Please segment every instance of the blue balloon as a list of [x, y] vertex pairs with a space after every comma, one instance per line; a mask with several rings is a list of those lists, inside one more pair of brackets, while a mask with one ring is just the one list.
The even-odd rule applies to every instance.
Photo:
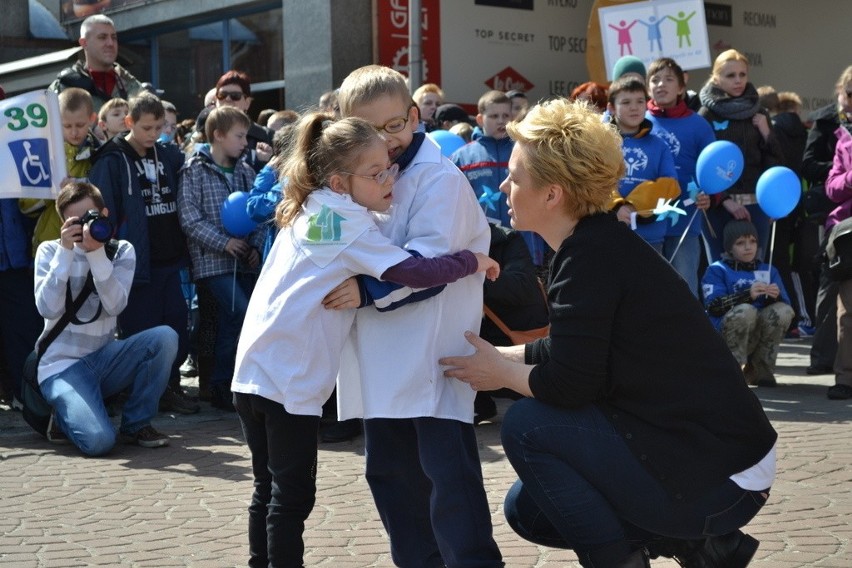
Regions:
[[797, 175], [791, 169], [781, 166], [776, 166], [765, 170], [758, 180], [756, 186], [756, 197], [759, 205], [766, 215], [773, 219], [780, 219], [786, 216], [794, 210], [798, 203], [802, 193], [801, 183]]
[[226, 231], [233, 237], [238, 238], [242, 238], [250, 234], [256, 228], [257, 223], [251, 219], [247, 211], [248, 192], [237, 191], [230, 194], [223, 203], [221, 211], [221, 217], [222, 223]]
[[699, 188], [708, 195], [712, 195], [730, 188], [739, 178], [742, 174], [744, 166], [744, 160], [742, 152], [738, 146], [730, 141], [719, 140], [711, 143], [702, 150], [696, 162], [696, 181]]
[[436, 130], [427, 134], [435, 142], [440, 146], [442, 155], [449, 157], [457, 150], [466, 144], [466, 143], [462, 137], [447, 130]]

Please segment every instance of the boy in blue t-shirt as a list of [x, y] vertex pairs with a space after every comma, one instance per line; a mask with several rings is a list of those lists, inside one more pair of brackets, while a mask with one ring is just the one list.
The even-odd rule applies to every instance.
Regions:
[[657, 222], [657, 218], [652, 212], [659, 198], [667, 199], [681, 195], [672, 153], [665, 141], [658, 137], [651, 135], [652, 125], [645, 117], [647, 95], [644, 83], [635, 78], [627, 77], [614, 82], [610, 88], [608, 109], [613, 123], [623, 138], [622, 150], [625, 164], [625, 175], [619, 182], [618, 195], [613, 204], [619, 220], [632, 225], [635, 213], [636, 232], [661, 253], [668, 226], [668, 222]]
[[[503, 91], [491, 90], [481, 96], [478, 102], [477, 124], [482, 130], [482, 135], [453, 153], [451, 160], [464, 173], [477, 195], [489, 221], [505, 227], [510, 227], [510, 218], [505, 194], [499, 192], [499, 186], [508, 174], [508, 160], [514, 144], [507, 134], [506, 126], [512, 119], [512, 102]], [[543, 262], [545, 246], [540, 236], [524, 230], [522, 234], [535, 264], [540, 266]]]
[[705, 306], [713, 324], [720, 332], [743, 370], [748, 383], [760, 386], [776, 386], [774, 371], [779, 345], [794, 315], [789, 298], [776, 268], [762, 262], [759, 255], [757, 231], [753, 224], [746, 220], [732, 220], [724, 228], [723, 240], [726, 253], [708, 268], [702, 280], [702, 286]]
[[646, 117], [653, 125], [654, 133], [668, 143], [673, 155], [679, 183], [682, 191], [680, 205], [686, 212], [686, 216], [680, 216], [677, 223], [668, 227], [664, 241], [663, 254], [687, 282], [693, 294], [698, 295], [699, 266], [701, 250], [700, 237], [704, 219], [703, 214], [695, 218], [695, 208], [706, 210], [710, 204], [710, 199], [704, 192], [690, 195], [689, 184], [695, 179], [696, 164], [701, 151], [716, 139], [713, 129], [705, 119], [688, 108], [684, 100], [686, 89], [686, 79], [683, 70], [672, 58], [661, 58], [651, 63], [648, 69], [648, 85], [651, 97], [647, 105]]

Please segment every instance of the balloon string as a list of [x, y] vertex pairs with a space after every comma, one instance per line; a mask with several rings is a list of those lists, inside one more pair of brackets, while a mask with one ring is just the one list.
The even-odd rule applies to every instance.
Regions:
[[716, 239], [718, 238], [711, 223], [707, 214], [706, 210], [702, 210], [706, 223], [708, 229], [712, 238]]
[[693, 213], [680, 238], [676, 247], [669, 260], [669, 263], [672, 263], [682, 244], [692, 224], [698, 213], [699, 209], [696, 209]]
[[235, 256], [234, 261], [234, 265], [232, 285], [232, 301], [231, 310], [233, 314], [235, 307], [235, 299], [236, 287], [237, 267], [238, 262]]
[[776, 222], [774, 219], [772, 222], [772, 227], [770, 245], [768, 264], [768, 270], [770, 273], [770, 277], [771, 279], [771, 274], [773, 258], [774, 250], [775, 239], [776, 229]]

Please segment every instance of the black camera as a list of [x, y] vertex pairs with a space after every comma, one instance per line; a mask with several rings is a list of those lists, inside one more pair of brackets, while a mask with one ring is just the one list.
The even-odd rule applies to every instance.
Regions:
[[97, 242], [106, 243], [111, 239], [113, 231], [113, 227], [106, 217], [101, 215], [99, 211], [95, 209], [89, 209], [76, 223], [82, 226], [88, 225], [90, 234]]

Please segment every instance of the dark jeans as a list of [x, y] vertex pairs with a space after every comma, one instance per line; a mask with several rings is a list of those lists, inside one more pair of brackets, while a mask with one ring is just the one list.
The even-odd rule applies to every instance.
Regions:
[[392, 559], [396, 565], [408, 568], [459, 567], [502, 567], [501, 554], [493, 538], [489, 507], [484, 489], [476, 439], [473, 425], [453, 420], [426, 417], [409, 419], [365, 419], [366, 477], [383, 524], [390, 537]]
[[254, 480], [254, 491], [249, 509], [249, 566], [254, 568], [279, 567], [302, 567], [304, 548], [303, 537], [304, 523], [315, 505], [317, 456], [317, 438], [320, 416], [291, 415], [278, 403], [257, 395], [234, 393], [234, 402], [251, 455]]
[[688, 504], [675, 501], [633, 455], [611, 424], [595, 405], [570, 410], [547, 405], [533, 399], [522, 399], [511, 405], [503, 421], [502, 440], [507, 456], [520, 478], [507, 494], [503, 510], [510, 525], [521, 537], [538, 544], [575, 550], [584, 565], [605, 566], [615, 565], [633, 549], [657, 536], [685, 539], [695, 539], [729, 533], [747, 524], [758, 512], [768, 497], [768, 492], [746, 491], [729, 480]]
[[169, 375], [169, 383], [172, 387], [181, 385], [179, 369], [186, 357], [188, 346], [188, 311], [182, 290], [180, 273], [185, 263], [173, 263], [164, 265], [150, 265], [150, 282], [132, 286], [126, 307], [119, 316], [119, 323], [123, 337], [129, 337], [145, 330], [161, 325], [165, 325], [176, 331], [178, 339], [177, 353]]
[[0, 335], [9, 377], [14, 396], [19, 399], [22, 373], [25, 359], [34, 348], [37, 339], [45, 323], [36, 309], [33, 287], [33, 272], [28, 268], [0, 270]]
[[816, 304], [816, 319], [815, 323], [816, 329], [810, 352], [810, 366], [832, 370], [838, 349], [837, 336], [837, 300], [839, 284], [828, 276], [827, 263], [823, 263], [819, 278], [819, 286]]
[[256, 281], [256, 275], [251, 273], [238, 272], [235, 280], [232, 274], [215, 276], [202, 279], [198, 282], [204, 285], [217, 302], [217, 330], [215, 344], [215, 362], [210, 381], [211, 386], [225, 385], [229, 384], [233, 377], [238, 340], [241, 331], [249, 300]]

